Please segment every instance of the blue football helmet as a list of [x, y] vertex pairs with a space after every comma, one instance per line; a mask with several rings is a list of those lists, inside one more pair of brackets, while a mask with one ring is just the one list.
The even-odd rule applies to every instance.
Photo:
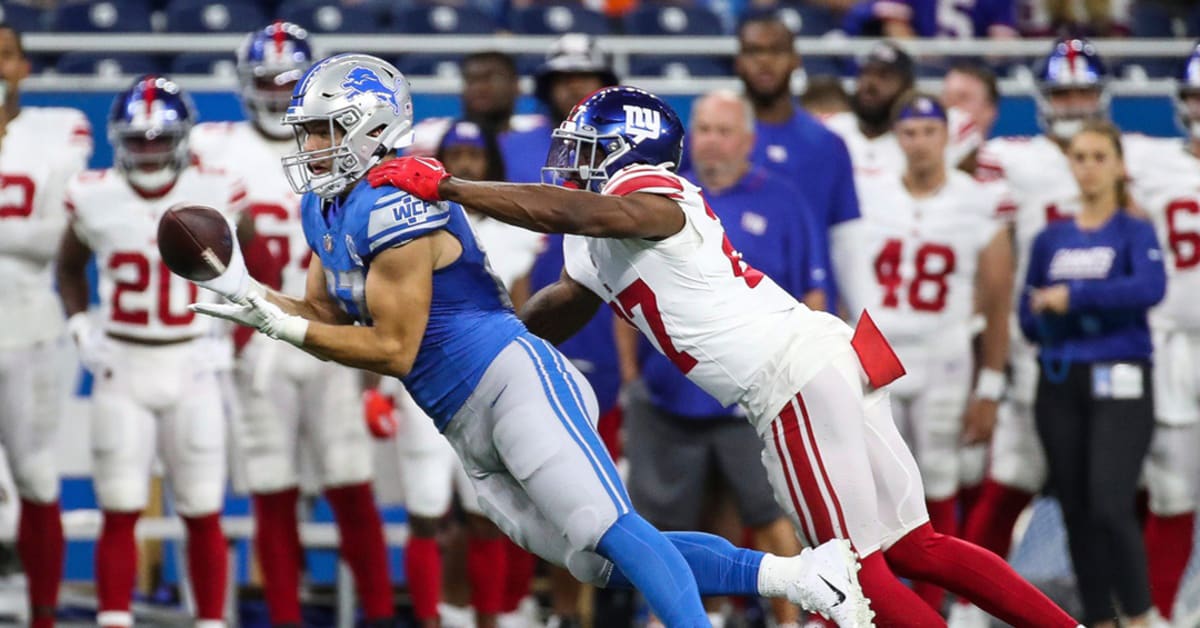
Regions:
[[[1080, 130], [1087, 120], [1107, 118], [1110, 95], [1107, 89], [1108, 69], [1092, 44], [1084, 39], [1073, 38], [1058, 41], [1051, 52], [1041, 65], [1037, 74], [1038, 89], [1036, 97], [1039, 125], [1051, 136], [1061, 141], [1067, 140]], [[1061, 107], [1051, 103], [1055, 95], [1069, 92], [1082, 93], [1079, 99], [1090, 101], [1086, 104]]]
[[113, 103], [108, 119], [107, 130], [110, 143], [114, 147], [116, 167], [123, 172], [130, 184], [142, 192], [152, 193], [170, 187], [189, 162], [187, 139], [188, 134], [196, 119], [195, 109], [190, 99], [175, 82], [165, 76], [149, 74], [137, 79], [131, 87], [118, 94]]
[[598, 90], [579, 103], [552, 134], [552, 142], [542, 174], [544, 182], [559, 184], [567, 183], [598, 192], [607, 180], [620, 170], [632, 164], [661, 165], [674, 171], [680, 162], [684, 135], [683, 124], [673, 109], [656, 95], [634, 87], [616, 86]]
[[1188, 105], [1187, 99], [1200, 95], [1200, 41], [1193, 46], [1192, 51], [1186, 59], [1179, 75], [1175, 103], [1178, 122], [1188, 135], [1193, 138], [1200, 139], [1200, 104], [1194, 109]]
[[291, 129], [281, 122], [288, 107], [294, 87], [301, 76], [312, 65], [313, 55], [308, 40], [308, 33], [302, 28], [289, 22], [277, 21], [266, 27], [249, 34], [237, 51], [237, 69], [241, 100], [247, 116], [263, 133], [277, 140], [291, 139]]

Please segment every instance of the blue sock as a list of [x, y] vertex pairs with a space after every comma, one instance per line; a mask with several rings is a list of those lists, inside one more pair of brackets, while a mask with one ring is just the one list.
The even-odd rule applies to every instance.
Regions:
[[698, 628], [711, 626], [701, 602], [694, 577], [687, 563], [672, 543], [638, 514], [631, 512], [619, 517], [600, 540], [595, 551], [614, 563], [629, 583], [643, 594], [654, 612], [666, 626], [673, 628]]
[[[736, 547], [724, 538], [710, 534], [695, 532], [667, 532], [663, 533], [681, 553], [691, 569], [701, 595], [735, 595], [758, 596], [758, 572], [764, 553]], [[615, 568], [610, 576], [607, 586], [611, 588], [632, 588], [629, 580], [619, 568]]]

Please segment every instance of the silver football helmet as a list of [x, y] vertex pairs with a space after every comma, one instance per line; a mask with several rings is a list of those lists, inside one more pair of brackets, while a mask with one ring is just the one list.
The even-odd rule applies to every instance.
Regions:
[[[284, 124], [291, 125], [298, 144], [299, 152], [283, 157], [282, 163], [293, 190], [299, 193], [312, 192], [323, 198], [332, 198], [342, 193], [391, 151], [407, 147], [413, 142], [413, 115], [411, 94], [407, 80], [393, 65], [376, 57], [364, 54], [339, 54], [325, 59], [312, 66], [299, 81], [283, 120]], [[328, 124], [326, 129], [314, 123]]]

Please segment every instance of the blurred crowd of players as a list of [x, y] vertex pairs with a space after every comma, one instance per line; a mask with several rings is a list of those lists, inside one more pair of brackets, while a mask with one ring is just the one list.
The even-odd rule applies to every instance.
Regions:
[[[0, 26], [4, 137], [0, 152], [0, 270], [15, 283], [0, 295], [0, 432], [21, 508], [16, 544], [28, 579], [31, 625], [53, 626], [64, 552], [53, 444], [68, 383], [59, 367], [67, 336], [96, 380], [90, 403], [94, 482], [104, 518], [95, 556], [100, 626], [128, 626], [137, 555], [134, 527], [147, 502], [154, 460], [161, 462], [186, 529], [197, 627], [223, 626], [228, 559], [219, 520], [226, 485], [253, 495], [256, 557], [272, 626], [301, 625], [302, 556], [297, 513], [303, 489], [320, 490], [333, 510], [367, 624], [391, 625], [395, 610], [373, 480], [376, 467], [387, 468], [410, 516], [405, 564], [414, 617], [423, 625], [525, 626], [534, 621], [528, 600], [536, 562], [481, 516], [454, 452], [396, 381], [366, 376], [266, 339], [210, 325], [185, 307], [199, 296], [194, 286], [164, 269], [154, 239], [158, 216], [177, 199], [211, 205], [236, 220], [250, 272], [277, 289], [302, 294], [309, 256], [293, 194], [278, 163], [296, 144], [280, 120], [296, 80], [313, 60], [307, 33], [281, 21], [248, 36], [237, 57], [245, 123], [199, 123], [186, 95], [165, 76], [142, 77], [116, 100], [106, 131], [117, 158], [112, 170], [86, 171], [94, 135], [84, 115], [72, 109], [20, 107], [19, 84], [30, 70], [17, 31]], [[813, 309], [829, 309], [853, 321], [868, 308], [909, 370], [893, 388], [894, 413], [920, 464], [933, 526], [1007, 556], [1016, 519], [1046, 482], [1046, 462], [1033, 423], [1035, 351], [1015, 329], [1014, 306], [1034, 238], [1047, 224], [1078, 212], [1080, 196], [1063, 148], [1089, 121], [1107, 118], [1106, 70], [1086, 40], [1059, 41], [1039, 70], [1038, 113], [1042, 136], [988, 139], [999, 112], [996, 79], [985, 67], [965, 62], [948, 70], [940, 96], [914, 93], [914, 62], [899, 46], [882, 43], [862, 61], [854, 90], [847, 94], [838, 79], [813, 77], [797, 101], [789, 81], [800, 62], [785, 23], [764, 13], [740, 25], [735, 70], [745, 90], [704, 94], [693, 102], [682, 174], [698, 184], [744, 258]], [[751, 426], [688, 381], [607, 309], [560, 349], [588, 376], [601, 405], [600, 433], [624, 468], [636, 507], [660, 529], [710, 529], [783, 556], [797, 553], [800, 543], [772, 497]], [[1133, 210], [1154, 221], [1168, 258], [1169, 295], [1155, 315], [1158, 424], [1145, 475], [1150, 500], [1144, 529], [1155, 620], [1170, 621], [1193, 539], [1200, 386], [1190, 365], [1200, 356], [1200, 308], [1180, 296], [1200, 260], [1200, 165], [1193, 153], [1200, 138], [1200, 57], [1193, 57], [1182, 74], [1176, 105], [1187, 140], [1123, 136]], [[462, 60], [461, 119], [419, 119], [413, 153], [436, 155], [453, 175], [468, 179], [539, 182], [552, 131], [587, 94], [620, 81], [590, 37], [567, 34], [548, 52], [534, 88], [545, 114], [515, 114], [519, 78], [513, 58], [501, 53], [473, 53]], [[544, 236], [476, 216], [473, 227], [516, 305], [562, 273], [561, 236]], [[580, 625], [580, 587], [565, 573], [549, 573], [552, 625]], [[634, 604], [626, 592], [601, 592], [594, 602], [593, 626], [630, 625]], [[958, 626], [987, 625], [982, 611], [925, 586], [920, 595]], [[448, 552], [442, 532], [451, 510], [465, 522], [465, 552]], [[776, 626], [799, 626], [799, 610], [782, 602], [769, 609]], [[96, 257], [100, 306], [88, 306], [87, 260]], [[713, 624], [723, 626], [729, 605], [713, 603]], [[897, 120], [896, 111], [928, 108], [916, 121]]]

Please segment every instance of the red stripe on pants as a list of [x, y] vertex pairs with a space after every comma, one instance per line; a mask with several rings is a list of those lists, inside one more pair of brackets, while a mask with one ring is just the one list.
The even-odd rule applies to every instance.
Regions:
[[802, 529], [801, 534], [805, 537], [803, 541], [806, 546], [817, 546], [816, 534], [808, 525], [808, 519], [805, 515], [806, 510], [797, 493], [797, 489], [788, 467], [789, 457], [783, 448], [782, 429], [782, 418], [776, 418], [771, 424], [778, 462], [781, 468], [798, 521]]
[[823, 482], [826, 488], [836, 516], [834, 523], [836, 527], [835, 532], [839, 538], [849, 538], [845, 517], [836, 492], [830, 480], [822, 459], [813, 427], [802, 395], [797, 393], [796, 400], [804, 417], [803, 426], [806, 430], [812, 445], [813, 455], [817, 463], [818, 476]]
[[[830, 515], [830, 509], [821, 493], [821, 481], [817, 475], [818, 466], [813, 463], [803, 441], [800, 422], [795, 410], [794, 404], [790, 404], [780, 413], [781, 428], [785, 452], [795, 474], [795, 480], [813, 523], [814, 535], [811, 541], [819, 543], [838, 537]], [[814, 441], [812, 451], [816, 454], [816, 446]], [[801, 506], [798, 502], [796, 506], [799, 510]]]

